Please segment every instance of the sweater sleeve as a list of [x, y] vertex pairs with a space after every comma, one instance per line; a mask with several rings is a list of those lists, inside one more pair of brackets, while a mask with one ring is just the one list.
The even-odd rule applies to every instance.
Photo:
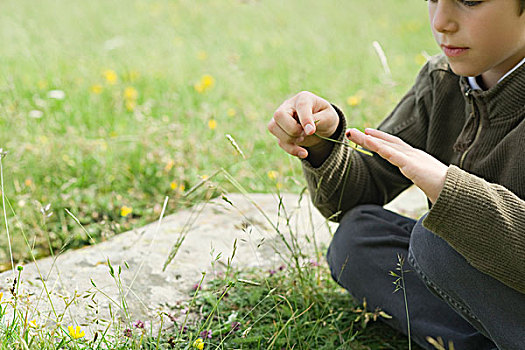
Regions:
[[423, 222], [424, 226], [445, 240], [469, 262], [472, 266], [520, 292], [525, 294], [525, 201], [521, 199], [512, 192], [500, 185], [490, 183], [455, 166], [449, 166], [444, 187], [435, 203]]
[[[334, 221], [339, 221], [344, 213], [354, 207], [361, 204], [374, 204], [383, 205], [389, 202], [412, 184], [397, 168], [378, 155], [371, 156], [365, 155], [341, 144], [335, 144], [330, 154], [319, 167], [315, 167], [307, 160], [302, 161], [303, 170], [307, 181], [310, 194], [314, 204], [324, 216]], [[389, 116], [380, 124], [379, 129], [399, 137], [414, 147], [424, 149], [428, 127], [428, 108], [431, 102], [431, 77], [428, 63], [420, 72], [412, 89], [407, 93]], [[346, 123], [345, 118], [341, 110], [334, 106], [340, 118], [339, 133], [333, 136], [341, 142], [345, 136]]]

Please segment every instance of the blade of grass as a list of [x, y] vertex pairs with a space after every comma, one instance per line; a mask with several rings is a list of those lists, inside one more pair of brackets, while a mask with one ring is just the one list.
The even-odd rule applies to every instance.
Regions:
[[7, 219], [6, 209], [5, 202], [5, 192], [4, 183], [3, 168], [3, 164], [2, 159], [6, 157], [7, 153], [1, 148], [0, 149], [0, 180], [1, 184], [2, 200], [3, 210], [5, 222], [7, 237], [9, 251], [11, 264], [13, 274], [13, 278], [16, 275], [13, 258], [11, 243], [11, 239], [9, 231], [9, 227]]

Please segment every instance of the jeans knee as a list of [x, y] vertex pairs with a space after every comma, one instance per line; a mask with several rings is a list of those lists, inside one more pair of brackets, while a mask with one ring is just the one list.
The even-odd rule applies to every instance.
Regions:
[[476, 328], [485, 334], [485, 331], [479, 320], [473, 313], [463, 297], [466, 282], [472, 275], [472, 268], [466, 260], [444, 240], [422, 226], [422, 222], [423, 218], [418, 221], [413, 230], [411, 236], [409, 250], [409, 262], [429, 290], [447, 303], [471, 323]]
[[451, 249], [447, 243], [430, 231], [424, 228], [422, 224], [423, 218], [421, 218], [414, 227], [411, 234], [409, 250], [409, 261], [413, 266], [418, 274], [423, 278], [424, 282], [428, 284], [431, 281], [438, 284], [443, 280], [447, 279], [445, 268], [448, 260], [446, 256], [451, 253]]
[[414, 267], [417, 271], [427, 282], [431, 281], [437, 285], [446, 285], [452, 283], [456, 283], [461, 276], [456, 275], [460, 272], [455, 267], [457, 261], [460, 257], [458, 253], [444, 240], [422, 226], [423, 217], [417, 222], [412, 231], [410, 240], [409, 253], [409, 261], [415, 265]]
[[387, 268], [390, 261], [394, 264], [391, 250], [398, 248], [402, 251], [407, 249], [409, 232], [397, 224], [406, 222], [399, 215], [386, 210], [378, 205], [363, 205], [353, 208], [344, 215], [328, 249], [327, 260], [333, 278], [345, 288], [353, 291], [358, 295], [360, 290], [365, 290], [368, 282], [373, 275], [384, 274], [386, 278], [388, 272], [382, 272], [383, 269]]
[[359, 223], [364, 213], [371, 210], [376, 210], [380, 206], [368, 205], [363, 205], [354, 208], [347, 212], [341, 220], [339, 226], [334, 235], [331, 242], [326, 255], [327, 260], [333, 279], [347, 289], [348, 287], [348, 276], [354, 276], [360, 272], [360, 263], [369, 259], [364, 256], [365, 252], [359, 248], [360, 242], [365, 234], [364, 230], [360, 229], [361, 225]]

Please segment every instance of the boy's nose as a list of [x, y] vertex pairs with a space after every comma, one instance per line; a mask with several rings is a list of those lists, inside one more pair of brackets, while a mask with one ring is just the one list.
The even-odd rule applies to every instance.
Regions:
[[454, 1], [446, 0], [440, 0], [442, 1], [437, 1], [430, 5], [430, 18], [433, 29], [438, 32], [443, 33], [451, 33], [457, 31], [459, 26], [455, 14]]

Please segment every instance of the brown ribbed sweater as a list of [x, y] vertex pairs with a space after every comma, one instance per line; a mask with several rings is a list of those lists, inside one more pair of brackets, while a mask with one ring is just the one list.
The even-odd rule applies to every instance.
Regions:
[[[403, 98], [391, 114], [380, 124], [379, 129], [397, 136], [414, 147], [425, 151], [449, 166], [444, 187], [423, 223], [425, 227], [444, 239], [472, 265], [520, 292], [525, 292], [525, 65], [521, 66], [488, 91], [471, 90], [466, 78], [455, 75], [450, 69], [445, 57], [440, 55], [432, 58], [421, 70], [413, 87]], [[398, 169], [377, 155], [370, 157], [338, 144], [330, 144], [331, 151], [326, 159], [303, 160], [303, 168], [314, 203], [323, 215], [338, 221], [344, 212], [359, 204], [372, 203], [384, 205], [412, 184]], [[346, 123], [342, 112], [336, 108], [340, 116], [340, 124], [334, 138], [343, 140]]]

